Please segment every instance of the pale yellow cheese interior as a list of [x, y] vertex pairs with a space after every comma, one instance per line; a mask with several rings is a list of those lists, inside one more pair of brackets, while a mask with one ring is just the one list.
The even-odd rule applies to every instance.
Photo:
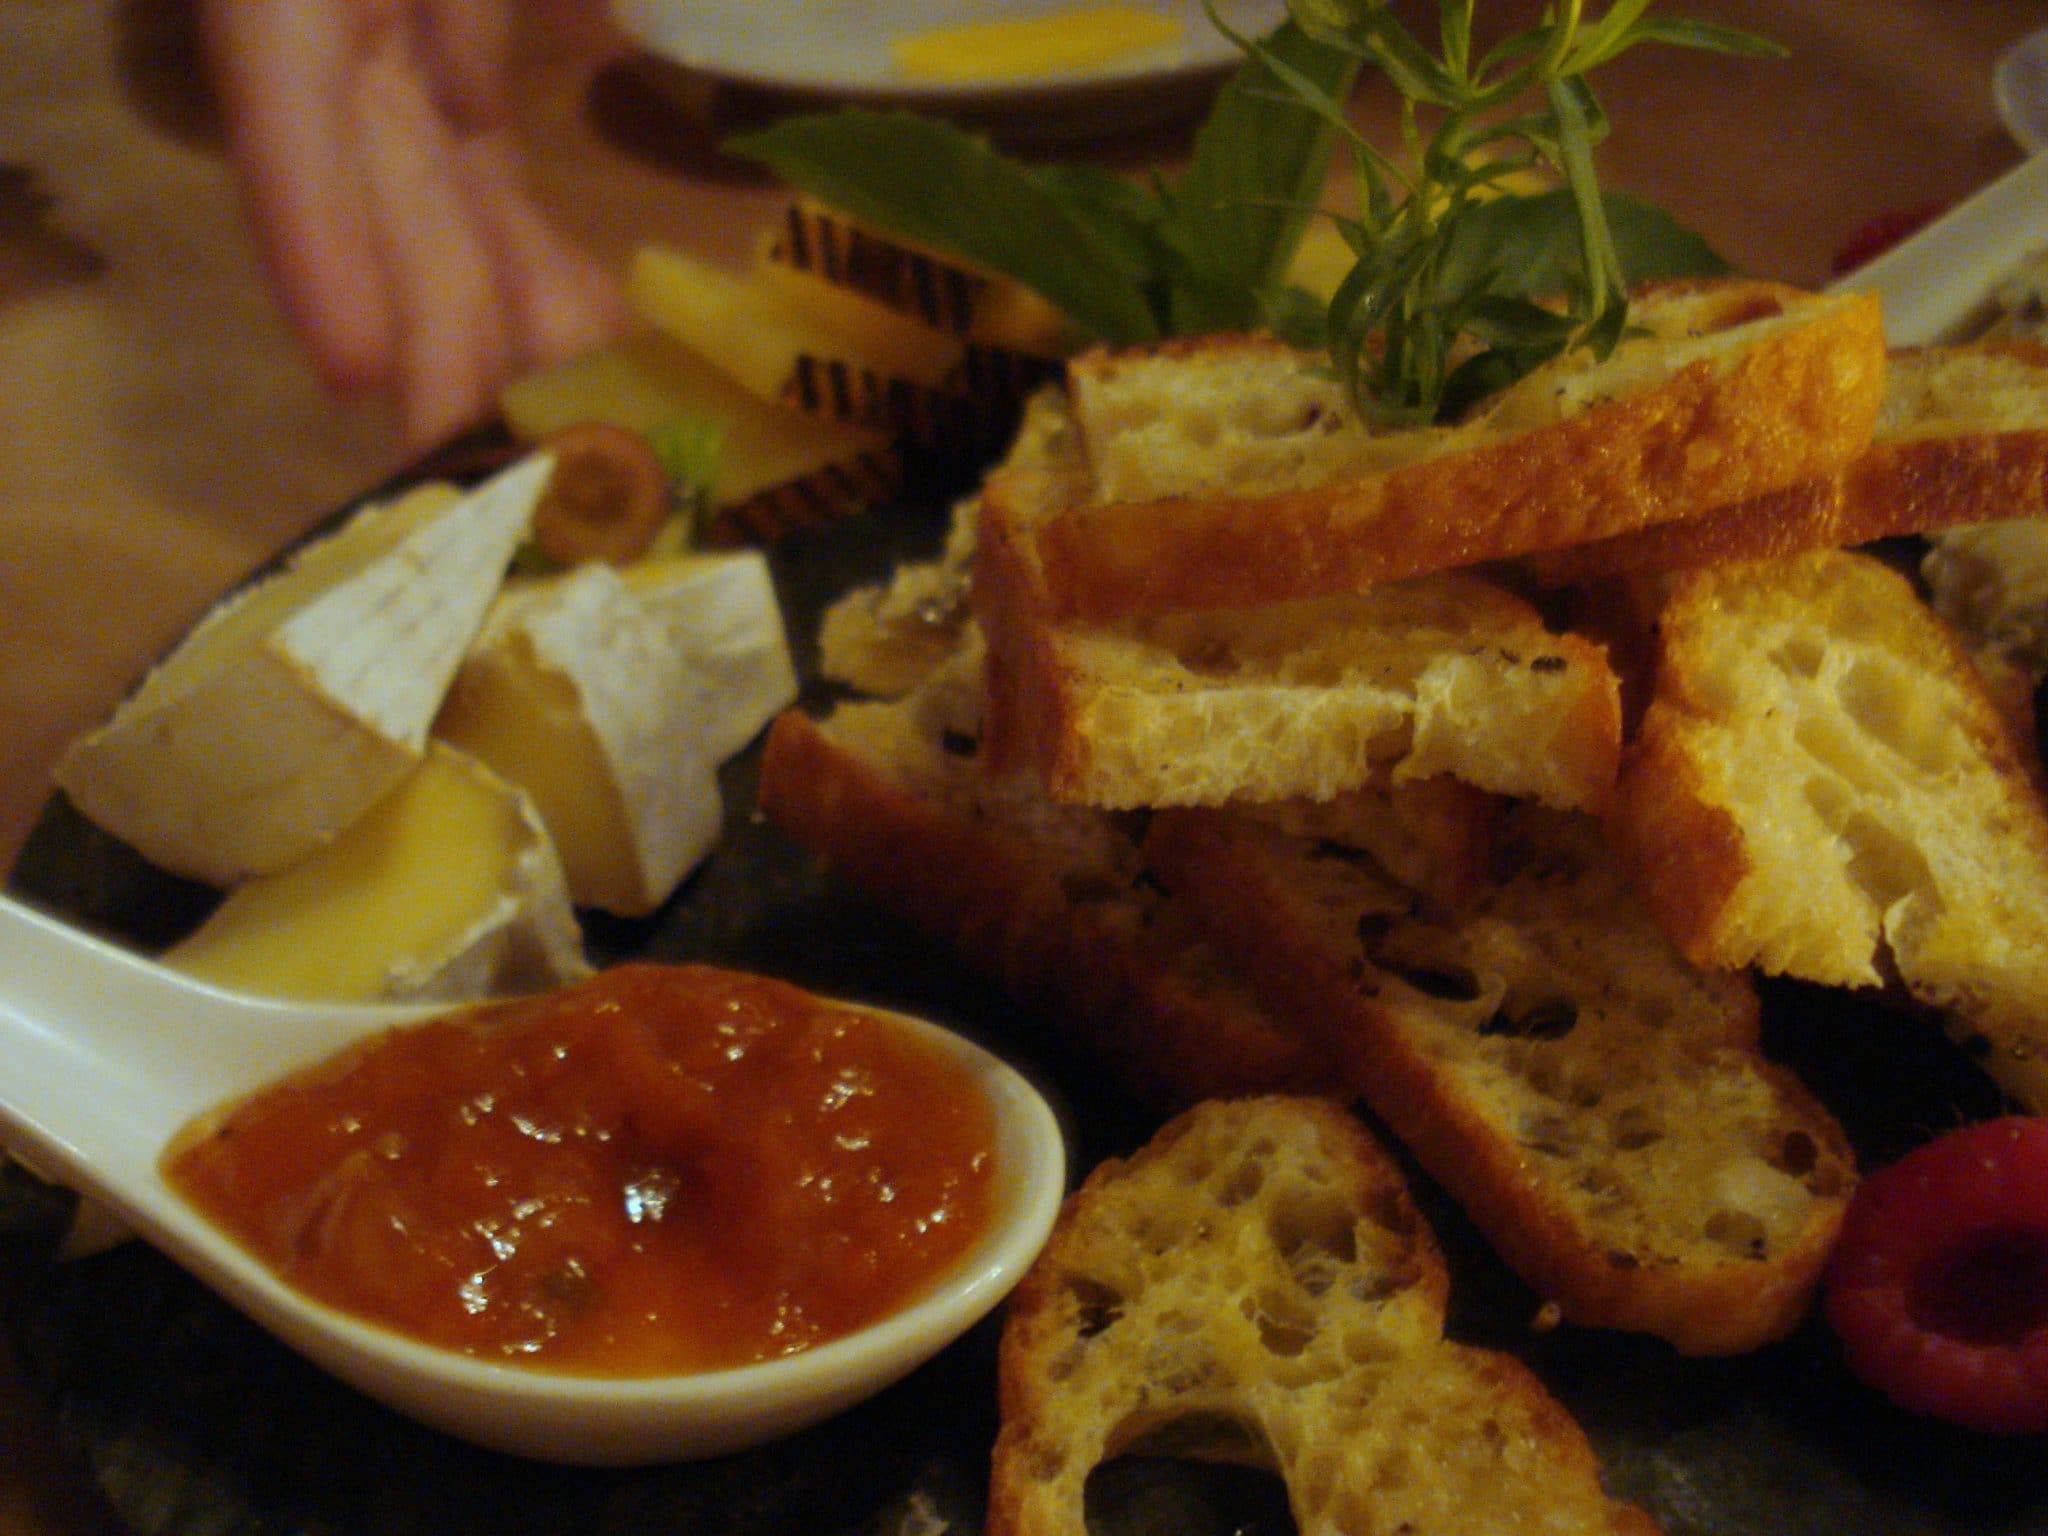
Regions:
[[814, 355], [845, 359], [878, 372], [934, 387], [946, 381], [961, 363], [966, 348], [959, 338], [845, 285], [787, 263], [762, 259], [747, 274], [746, 284], [780, 311], [830, 334], [832, 350]]
[[935, 387], [955, 368], [964, 350], [958, 341], [859, 294], [827, 286], [789, 268], [766, 268], [739, 274], [672, 249], [650, 245], [635, 252], [628, 272], [627, 295], [636, 315], [716, 365], [758, 398], [775, 402], [787, 398], [805, 358], [843, 361]]
[[456, 953], [515, 886], [515, 864], [535, 834], [521, 813], [516, 790], [476, 763], [436, 748], [404, 780], [320, 851], [286, 871], [250, 879], [233, 890], [201, 927], [165, 955], [166, 963], [205, 980], [235, 990], [292, 998], [370, 1001], [387, 996], [392, 978]]
[[538, 660], [524, 634], [513, 633], [502, 642], [473, 654], [457, 677], [434, 727], [435, 735], [469, 753], [527, 792], [555, 844], [571, 894], [578, 904], [625, 912], [645, 910], [644, 879], [618, 786], [578, 688], [571, 679]]
[[502, 410], [509, 426], [522, 440], [539, 441], [551, 432], [578, 421], [605, 421], [644, 433], [672, 421], [697, 417], [717, 423], [721, 431], [715, 503], [730, 506], [823, 469], [888, 447], [888, 434], [811, 415], [765, 401], [671, 338], [657, 333], [642, 333], [516, 379], [503, 391]]

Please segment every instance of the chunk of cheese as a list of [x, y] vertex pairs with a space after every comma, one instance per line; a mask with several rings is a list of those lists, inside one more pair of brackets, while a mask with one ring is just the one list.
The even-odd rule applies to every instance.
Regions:
[[925, 327], [987, 346], [1049, 359], [1064, 356], [1080, 344], [1058, 308], [1006, 275], [967, 262], [958, 256], [869, 225], [812, 198], [795, 199], [779, 221], [759, 237], [754, 269], [757, 280], [773, 288], [781, 270], [794, 271], [841, 292], [852, 291]]
[[431, 744], [417, 767], [333, 840], [290, 869], [250, 880], [232, 891], [201, 926], [163, 957], [173, 966], [223, 987], [281, 997], [344, 1001], [461, 1000], [548, 987], [588, 973], [559, 860], [528, 796], [475, 760], [442, 744]]
[[578, 421], [600, 420], [644, 433], [675, 419], [702, 418], [718, 423], [721, 436], [713, 504], [724, 508], [886, 449], [889, 439], [882, 431], [826, 419], [761, 399], [671, 337], [645, 331], [518, 378], [503, 390], [501, 408], [509, 426], [522, 440], [535, 441]]
[[795, 700], [798, 685], [780, 609], [766, 558], [756, 551], [687, 555], [625, 567], [620, 575], [651, 616], [670, 633], [676, 652], [684, 658], [702, 739], [710, 755], [720, 762], [745, 748], [780, 710]]
[[807, 359], [844, 363], [884, 378], [899, 378], [924, 387], [937, 387], [956, 371], [964, 355], [964, 343], [851, 290], [837, 290], [785, 267], [739, 274], [672, 249], [648, 245], [635, 252], [628, 273], [627, 299], [637, 316], [719, 367], [759, 399], [780, 402], [799, 398]]
[[776, 601], [762, 556], [750, 552], [652, 561], [626, 572], [596, 564], [507, 592], [451, 689], [435, 733], [481, 758], [532, 796], [561, 856], [574, 901], [623, 915], [643, 915], [661, 904], [718, 839], [724, 818], [715, 769], [795, 695], [795, 679]]
[[82, 813], [169, 870], [222, 886], [296, 865], [360, 815], [417, 764], [444, 691], [484, 619], [552, 466], [546, 456], [534, 456], [465, 496], [439, 486], [365, 510], [279, 571], [214, 609], [101, 727], [74, 744], [59, 763], [55, 778]]

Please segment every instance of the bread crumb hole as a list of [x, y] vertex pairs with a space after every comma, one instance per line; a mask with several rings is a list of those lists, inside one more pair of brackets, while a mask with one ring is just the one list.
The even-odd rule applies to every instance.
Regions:
[[1417, 965], [1400, 966], [1381, 961], [1410, 986], [1427, 997], [1450, 1002], [1468, 1002], [1477, 1000], [1483, 993], [1477, 975], [1467, 968], [1449, 965], [1429, 967]]
[[1089, 1470], [1083, 1489], [1083, 1530], [1106, 1532], [1177, 1532], [1276, 1531], [1293, 1530], [1286, 1484], [1274, 1467], [1276, 1458], [1260, 1437], [1247, 1428], [1218, 1425], [1214, 1434], [1203, 1435], [1206, 1424], [1191, 1433], [1204, 1436], [1196, 1449], [1178, 1450], [1179, 1433], [1151, 1434]]
[[1596, 1209], [1612, 1209], [1620, 1206], [1626, 1193], [1626, 1184], [1613, 1169], [1596, 1165], [1583, 1169], [1575, 1179], [1576, 1187], [1593, 1199]]
[[1084, 1278], [1078, 1278], [1068, 1282], [1068, 1289], [1076, 1315], [1076, 1334], [1083, 1339], [1092, 1339], [1106, 1330], [1123, 1316], [1124, 1297], [1112, 1288]]
[[1266, 1181], [1266, 1169], [1262, 1161], [1248, 1158], [1235, 1165], [1217, 1193], [1219, 1202], [1225, 1209], [1242, 1205], [1256, 1198]]
[[1768, 1160], [1780, 1171], [1796, 1178], [1806, 1178], [1814, 1172], [1819, 1160], [1819, 1147], [1808, 1132], [1795, 1130], [1784, 1137]]
[[1315, 1199], [1304, 1194], [1275, 1204], [1267, 1214], [1266, 1226], [1269, 1239], [1297, 1276], [1313, 1272], [1324, 1273], [1332, 1266], [1351, 1266], [1357, 1262], [1357, 1244], [1351, 1216], [1339, 1198]]
[[1255, 1298], [1242, 1298], [1239, 1305], [1258, 1331], [1262, 1349], [1280, 1359], [1296, 1359], [1313, 1343], [1317, 1333], [1312, 1314], [1285, 1295], [1269, 1290]]
[[1842, 844], [1843, 873], [1863, 892], [1878, 911], [1885, 912], [1906, 895], [1917, 893], [1933, 894], [1932, 874], [1917, 848], [1858, 806], [1856, 795], [1838, 780], [1815, 776], [1802, 787], [1807, 804]]
[[1715, 1212], [1703, 1225], [1703, 1234], [1708, 1241], [1740, 1257], [1760, 1259], [1765, 1256], [1768, 1246], [1768, 1234], [1763, 1221], [1750, 1213], [1724, 1209]]
[[1526, 1149], [1545, 1155], [1562, 1158], [1570, 1155], [1577, 1150], [1577, 1144], [1563, 1116], [1547, 1111], [1538, 1111], [1525, 1116], [1521, 1126], [1519, 1140]]
[[1772, 661], [1781, 670], [1811, 679], [1818, 676], [1825, 656], [1825, 648], [1816, 636], [1804, 632], [1789, 637], [1772, 652]]
[[1180, 1222], [1165, 1218], [1140, 1219], [1134, 1225], [1132, 1236], [1138, 1247], [1150, 1255], [1163, 1255], [1180, 1246], [1186, 1235]]
[[1851, 849], [1846, 872], [1859, 888], [1866, 892], [1880, 911], [1888, 911], [1901, 899], [1912, 893], [1933, 893], [1936, 885], [1924, 857], [1912, 843], [1869, 814], [1857, 814], [1840, 831]]
[[[1089, 1471], [1087, 1498], [1092, 1512], [1098, 1479], [1107, 1482], [1148, 1463], [1228, 1464], [1245, 1469], [1275, 1467], [1276, 1460], [1270, 1444], [1254, 1424], [1247, 1423], [1223, 1408], [1190, 1409], [1182, 1412], [1158, 1408], [1123, 1420], [1106, 1439], [1111, 1454]], [[1174, 1530], [1184, 1528], [1179, 1522], [1167, 1521], [1129, 1525], [1119, 1522], [1091, 1528]]]
[[1637, 1151], [1648, 1147], [1663, 1139], [1664, 1131], [1659, 1117], [1645, 1106], [1631, 1105], [1618, 1110], [1613, 1119], [1612, 1142], [1616, 1149], [1624, 1151]]
[[1942, 776], [1953, 771], [1968, 738], [1944, 713], [1928, 704], [1926, 692], [1896, 666], [1862, 658], [1846, 671], [1838, 688], [1843, 708], [1861, 729], [1929, 776]]
[[1863, 795], [1882, 794], [1890, 788], [1892, 781], [1876, 760], [1868, 741], [1846, 721], [1832, 713], [1808, 712], [1799, 721], [1793, 734], [1798, 748], [1822, 768]]
[[1480, 1027], [1483, 1035], [1507, 1036], [1522, 1039], [1548, 1041], [1558, 1040], [1569, 1034], [1578, 1022], [1577, 1005], [1567, 997], [1539, 1001], [1511, 1010], [1504, 1008], [1498, 1011]]

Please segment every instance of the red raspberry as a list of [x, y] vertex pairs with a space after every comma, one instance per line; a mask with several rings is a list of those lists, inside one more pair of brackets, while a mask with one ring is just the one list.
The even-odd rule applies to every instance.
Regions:
[[1865, 223], [1851, 233], [1830, 259], [1830, 269], [1833, 275], [1842, 276], [1866, 264], [1919, 230], [1945, 210], [1942, 204], [1931, 204], [1884, 214]]
[[1827, 1277], [1825, 1316], [1841, 1338], [1854, 1373], [1904, 1407], [1997, 1434], [2048, 1431], [2048, 1118], [2013, 1116], [1949, 1131], [1865, 1180], [1850, 1204]]

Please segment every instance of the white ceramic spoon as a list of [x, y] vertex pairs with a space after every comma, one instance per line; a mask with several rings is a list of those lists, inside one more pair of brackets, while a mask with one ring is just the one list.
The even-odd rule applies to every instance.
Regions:
[[196, 1116], [380, 1030], [448, 1009], [284, 1004], [219, 991], [80, 933], [20, 904], [0, 897], [0, 1137], [31, 1168], [92, 1198], [292, 1347], [389, 1407], [466, 1440], [539, 1459], [603, 1466], [710, 1456], [765, 1441], [821, 1420], [900, 1378], [987, 1314], [1021, 1275], [1047, 1236], [1065, 1186], [1064, 1142], [1054, 1113], [1024, 1077], [981, 1049], [930, 1023], [886, 1014], [962, 1061], [996, 1108], [1001, 1184], [989, 1235], [931, 1295], [866, 1330], [769, 1363], [683, 1376], [602, 1379], [496, 1364], [410, 1340], [310, 1300], [281, 1281], [196, 1212], [163, 1179], [157, 1163], [169, 1139]]

